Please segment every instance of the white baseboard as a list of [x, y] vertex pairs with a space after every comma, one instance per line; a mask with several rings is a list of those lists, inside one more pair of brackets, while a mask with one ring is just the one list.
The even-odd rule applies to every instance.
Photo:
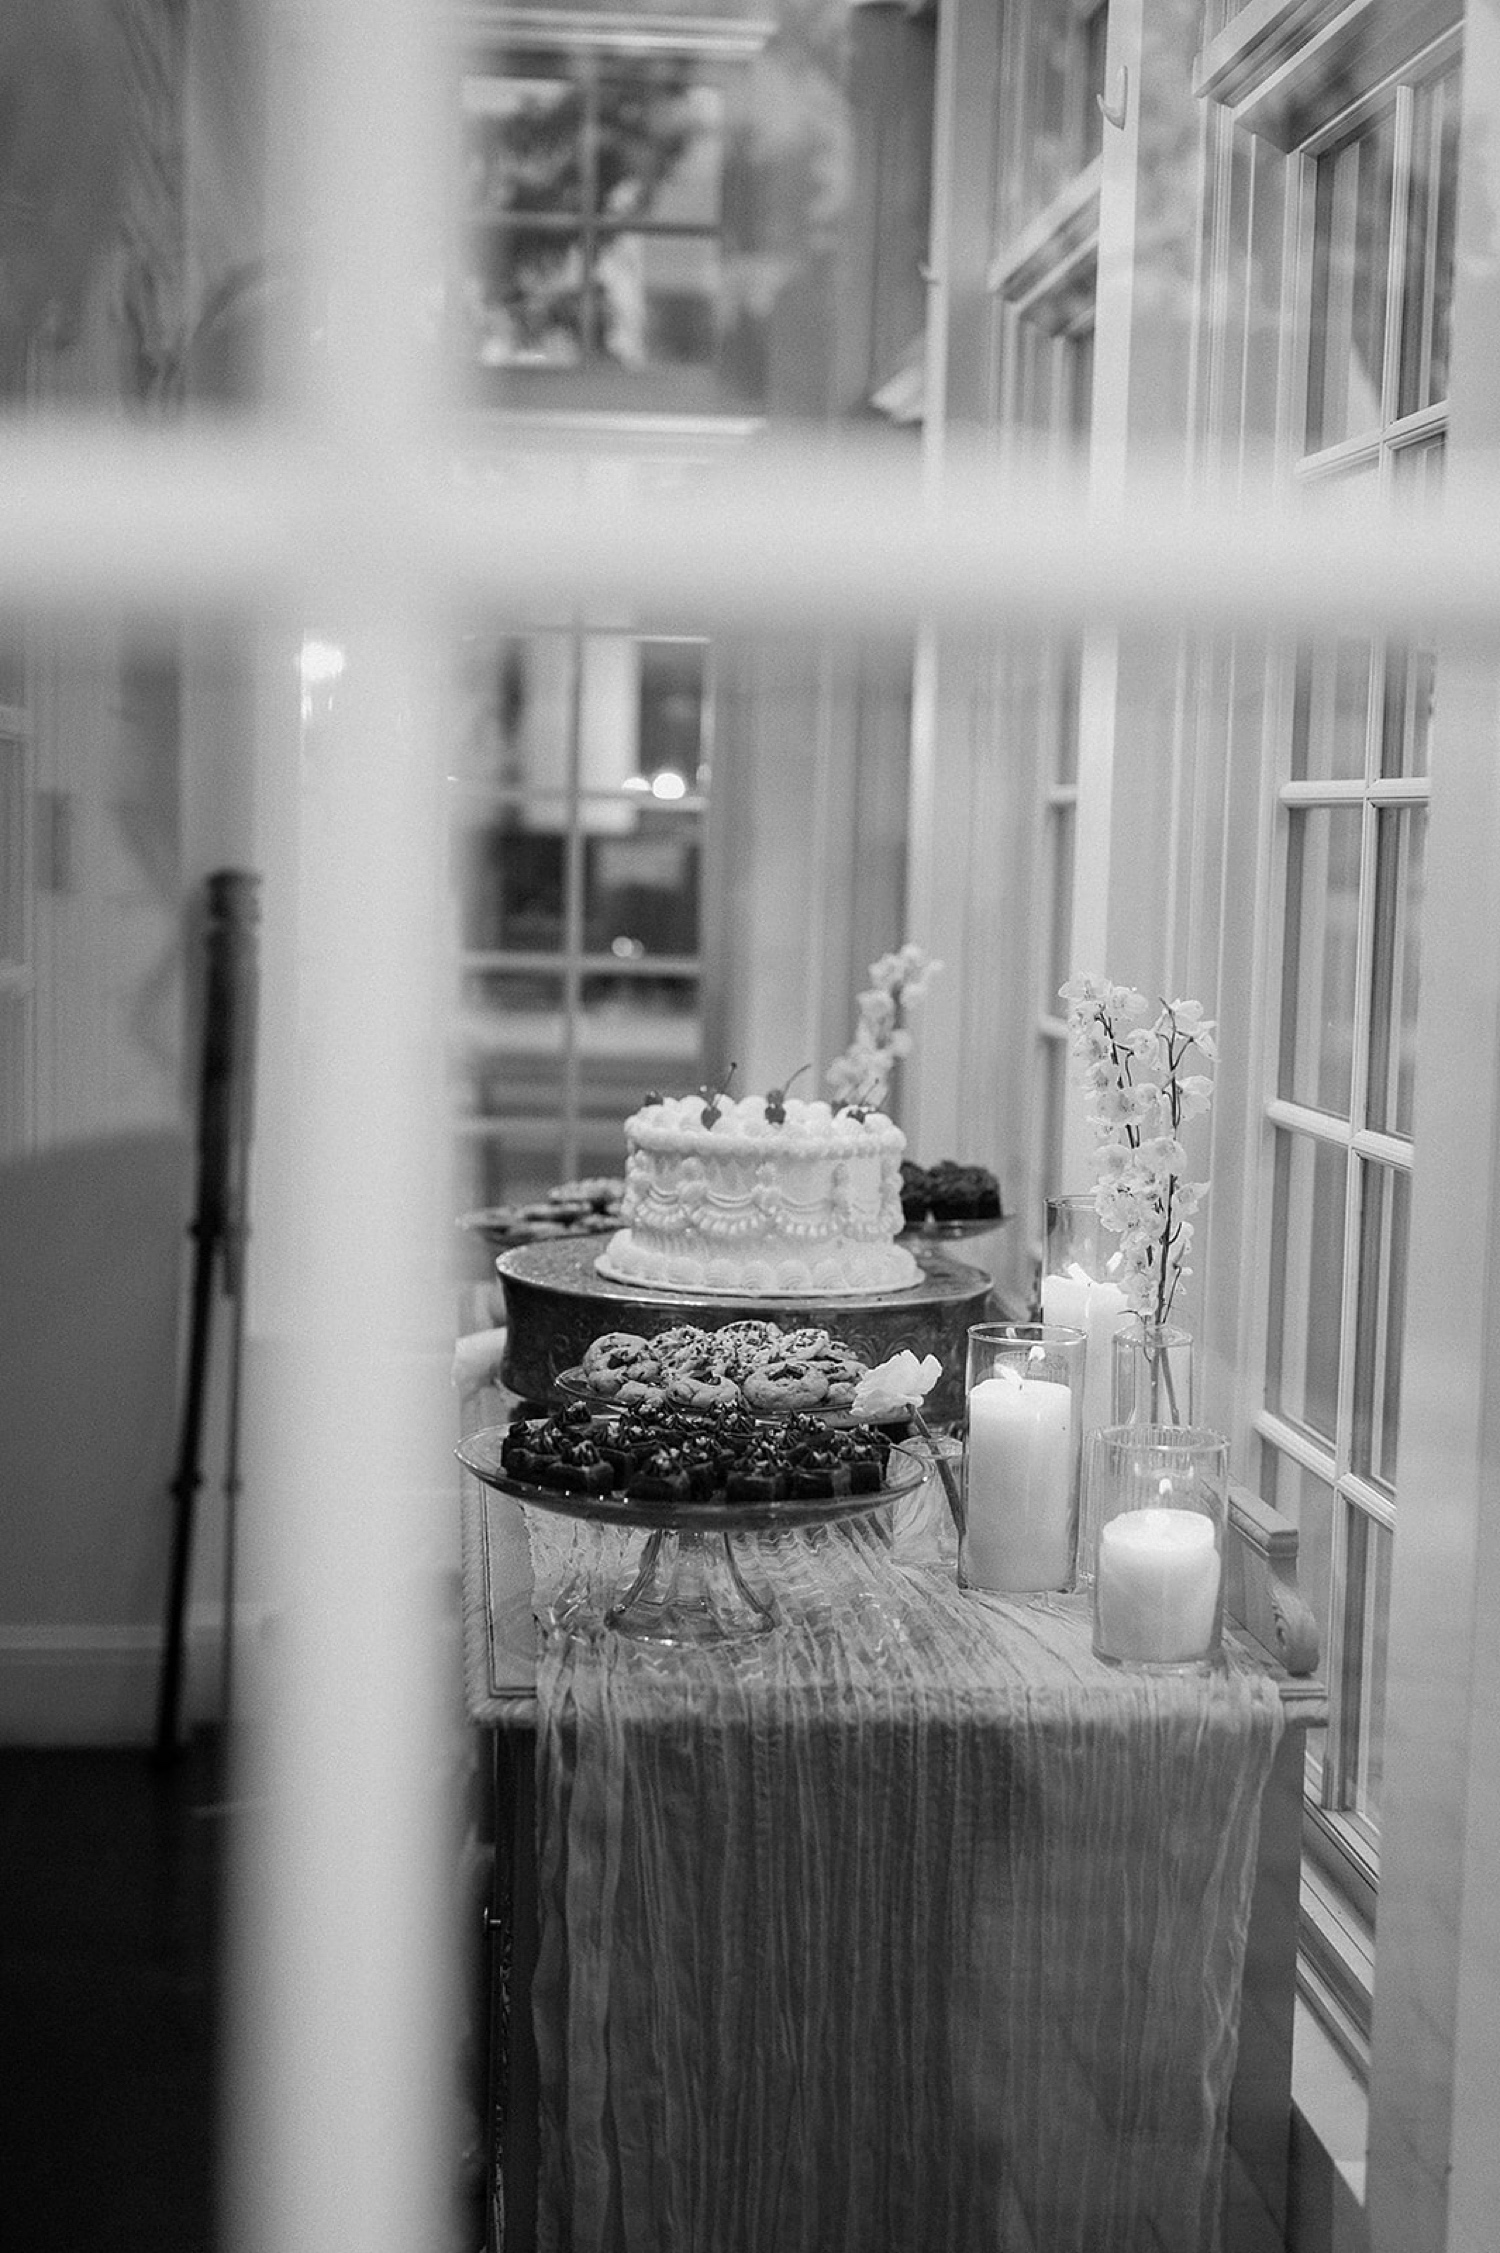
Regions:
[[[148, 1745], [154, 1740], [164, 1637], [158, 1625], [66, 1625], [0, 1624], [0, 1744], [44, 1747]], [[221, 1615], [216, 1610], [190, 1613], [186, 1626], [181, 1714], [184, 1727], [216, 1718], [220, 1707]]]

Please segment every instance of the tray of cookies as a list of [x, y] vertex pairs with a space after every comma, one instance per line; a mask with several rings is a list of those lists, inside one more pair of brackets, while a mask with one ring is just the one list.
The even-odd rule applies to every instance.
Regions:
[[709, 1330], [685, 1323], [648, 1337], [629, 1331], [610, 1331], [590, 1343], [580, 1364], [559, 1374], [556, 1387], [568, 1397], [607, 1405], [695, 1410], [745, 1408], [759, 1418], [780, 1419], [800, 1413], [847, 1413], [870, 1364], [820, 1326], [811, 1325], [788, 1331], [766, 1321], [748, 1319]]

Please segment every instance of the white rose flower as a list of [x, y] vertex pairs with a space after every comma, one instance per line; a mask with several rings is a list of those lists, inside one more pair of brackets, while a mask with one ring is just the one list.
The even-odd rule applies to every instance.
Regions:
[[880, 1421], [919, 1406], [942, 1374], [942, 1363], [930, 1352], [920, 1360], [909, 1350], [904, 1349], [866, 1373], [857, 1386], [849, 1412], [858, 1420]]

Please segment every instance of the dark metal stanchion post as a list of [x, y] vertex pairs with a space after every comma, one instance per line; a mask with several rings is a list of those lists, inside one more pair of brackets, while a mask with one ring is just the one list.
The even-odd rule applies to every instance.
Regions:
[[190, 1227], [194, 1250], [186, 1376], [177, 1464], [172, 1487], [174, 1518], [155, 1746], [158, 1759], [170, 1758], [177, 1749], [185, 1639], [185, 1620], [209, 1371], [215, 1279], [232, 1299], [230, 1402], [226, 1489], [231, 1522], [226, 1527], [226, 1641], [233, 1631], [228, 1612], [232, 1593], [233, 1491], [238, 1485], [239, 1358], [247, 1212], [247, 1169], [254, 1018], [256, 878], [248, 872], [225, 870], [209, 877], [203, 1053], [198, 1120], [198, 1170], [195, 1212]]

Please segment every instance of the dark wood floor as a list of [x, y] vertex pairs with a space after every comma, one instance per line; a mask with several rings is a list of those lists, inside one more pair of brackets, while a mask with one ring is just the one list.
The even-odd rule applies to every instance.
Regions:
[[215, 2245], [214, 2176], [219, 2010], [218, 1946], [220, 1877], [226, 1838], [218, 1748], [208, 1739], [195, 1740], [165, 1769], [140, 1750], [0, 1750], [0, 2242], [23, 2253], [206, 2253]]

